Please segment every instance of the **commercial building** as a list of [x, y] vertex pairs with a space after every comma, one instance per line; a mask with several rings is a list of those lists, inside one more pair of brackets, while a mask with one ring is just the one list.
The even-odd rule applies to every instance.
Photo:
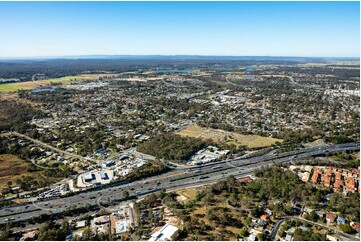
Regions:
[[167, 241], [172, 240], [172, 237], [174, 233], [178, 230], [178, 228], [172, 225], [167, 223], [167, 224], [162, 227], [159, 231], [157, 231], [151, 235], [151, 238], [147, 241]]
[[106, 180], [109, 179], [108, 174], [106, 172], [102, 171], [100, 171], [99, 174], [102, 180]]
[[112, 167], [116, 165], [115, 161], [111, 160], [107, 160], [109, 161], [103, 161], [102, 164], [103, 169], [104, 168], [108, 168]]
[[85, 183], [86, 182], [90, 182], [95, 178], [94, 175], [90, 173], [87, 173], [83, 175]]

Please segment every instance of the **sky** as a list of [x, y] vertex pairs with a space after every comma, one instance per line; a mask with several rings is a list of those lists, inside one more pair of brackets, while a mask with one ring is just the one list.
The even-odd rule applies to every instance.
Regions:
[[360, 2], [354, 2], [0, 2], [0, 57], [26, 57], [80, 55], [217, 55], [244, 56], [299, 56], [322, 57], [360, 57]]

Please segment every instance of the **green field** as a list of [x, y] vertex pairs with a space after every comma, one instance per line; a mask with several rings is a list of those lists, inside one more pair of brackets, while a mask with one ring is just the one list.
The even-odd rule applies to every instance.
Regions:
[[19, 90], [30, 90], [34, 88], [31, 87], [18, 85], [6, 84], [0, 84], [0, 93], [13, 92], [15, 92]]
[[284, 140], [268, 137], [264, 137], [257, 135], [244, 135], [232, 132], [224, 131], [225, 130], [216, 129], [201, 127], [197, 125], [191, 125], [186, 128], [176, 133], [177, 134], [182, 136], [186, 136], [204, 139], [205, 140], [211, 139], [216, 142], [223, 142], [225, 141], [229, 144], [233, 144], [237, 146], [245, 145], [249, 148], [259, 148], [266, 147], [270, 146], [276, 142], [281, 142]]
[[77, 82], [95, 79], [95, 77], [89, 76], [83, 76], [79, 75], [81, 76], [67, 76], [59, 78], [48, 79], [44, 80], [23, 82], [14, 83], [0, 84], [0, 93], [9, 92], [14, 92], [20, 90], [29, 90], [39, 88], [39, 87], [48, 85], [52, 83], [60, 83], [63, 85], [69, 84], [73, 82]]
[[94, 79], [93, 77], [81, 76], [65, 76], [65, 77], [49, 79], [45, 80], [41, 80], [41, 82], [50, 83], [55, 83], [70, 84], [72, 82], [80, 81], [84, 81]]

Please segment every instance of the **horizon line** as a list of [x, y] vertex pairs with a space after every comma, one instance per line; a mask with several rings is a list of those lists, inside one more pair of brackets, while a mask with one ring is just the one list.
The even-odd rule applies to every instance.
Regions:
[[11, 56], [1, 57], [0, 55], [0, 60], [6, 60], [37, 59], [90, 59], [95, 58], [118, 57], [159, 57], [205, 57], [218, 58], [222, 57], [227, 58], [239, 58], [256, 57], [261, 58], [259, 57], [276, 58], [320, 58], [331, 59], [336, 58], [343, 59], [341, 58], [352, 59], [360, 59], [360, 56], [308, 56], [286, 55], [213, 55], [191, 54], [85, 54], [81, 55], [59, 55], [37, 56]]

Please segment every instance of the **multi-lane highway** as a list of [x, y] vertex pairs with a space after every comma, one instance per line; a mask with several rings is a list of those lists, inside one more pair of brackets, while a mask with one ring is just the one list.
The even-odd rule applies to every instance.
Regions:
[[23, 221], [42, 214], [60, 213], [68, 209], [73, 206], [77, 207], [81, 207], [85, 205], [99, 205], [122, 199], [124, 191], [127, 191], [131, 197], [141, 197], [147, 194], [158, 191], [165, 188], [167, 191], [196, 186], [200, 186], [218, 181], [226, 178], [227, 176], [232, 175], [238, 178], [247, 176], [253, 173], [254, 171], [262, 166], [284, 163], [289, 163], [298, 158], [305, 158], [324, 154], [328, 152], [333, 153], [333, 152], [352, 151], [359, 150], [359, 143], [344, 144], [328, 146], [322, 146], [304, 149], [278, 154], [265, 155], [257, 157], [244, 159], [239, 158], [226, 160], [209, 164], [187, 167], [176, 167], [165, 175], [157, 176], [124, 184], [115, 184], [109, 186], [63, 198], [58, 198], [46, 201], [40, 201], [13, 207], [4, 208], [0, 209], [0, 223], [5, 223], [9, 221]]

